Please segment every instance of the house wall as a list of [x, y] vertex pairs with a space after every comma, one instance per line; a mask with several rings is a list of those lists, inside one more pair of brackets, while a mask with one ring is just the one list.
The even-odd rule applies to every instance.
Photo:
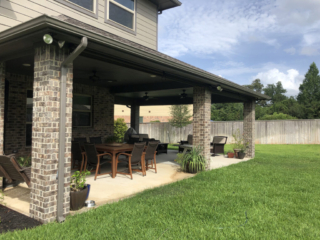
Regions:
[[137, 43], [153, 49], [157, 49], [157, 30], [158, 14], [156, 5], [147, 0], [137, 0], [136, 23], [136, 34], [130, 33], [112, 25], [105, 23], [105, 0], [98, 0], [98, 18], [93, 17], [62, 4], [55, 0], [0, 0], [0, 32], [17, 25], [42, 15], [46, 14], [50, 16], [54, 16], [65, 15], [83, 22], [98, 28], [104, 30]]
[[[4, 150], [5, 154], [11, 154], [17, 151], [16, 156], [25, 156], [31, 154], [31, 147], [26, 146], [26, 99], [27, 89], [33, 90], [33, 77], [9, 73], [6, 73], [6, 78], [9, 82], [8, 108], [7, 117], [5, 120]], [[114, 123], [113, 117], [114, 109], [114, 97], [110, 94], [108, 89], [79, 84], [74, 84], [73, 93], [92, 95], [93, 97], [93, 126], [85, 128], [72, 128], [73, 137], [95, 137], [100, 136], [104, 138], [113, 135]]]

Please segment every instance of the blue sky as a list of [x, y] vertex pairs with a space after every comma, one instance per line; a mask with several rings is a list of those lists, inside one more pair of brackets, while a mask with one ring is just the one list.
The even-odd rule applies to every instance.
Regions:
[[320, 53], [320, 0], [233, 0], [222, 1], [212, 0], [181, 0], [182, 6], [164, 12], [159, 17], [159, 51], [235, 82], [242, 85], [251, 83], [255, 79], [259, 77], [264, 84], [281, 82], [288, 91], [287, 95], [297, 95], [299, 87], [311, 63], [314, 62], [320, 67], [319, 57]]

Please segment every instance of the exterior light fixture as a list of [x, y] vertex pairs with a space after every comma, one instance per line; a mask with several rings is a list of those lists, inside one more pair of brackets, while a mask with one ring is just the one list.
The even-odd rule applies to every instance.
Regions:
[[25, 64], [21, 64], [26, 67], [30, 67], [31, 65], [32, 64], [24, 63]]
[[218, 85], [217, 90], [221, 92], [223, 91], [223, 88], [220, 86], [219, 87]]
[[112, 80], [108, 80], [108, 83], [113, 83], [113, 81]]
[[151, 79], [152, 78], [158, 77], [155, 75], [150, 75]]
[[52, 44], [53, 42], [53, 37], [49, 34], [45, 34], [43, 37], [44, 42], [47, 44]]

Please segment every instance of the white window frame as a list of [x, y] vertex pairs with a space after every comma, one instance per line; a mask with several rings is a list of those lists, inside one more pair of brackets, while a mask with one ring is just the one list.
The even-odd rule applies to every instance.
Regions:
[[[90, 115], [90, 125], [88, 126], [73, 126], [73, 125], [72, 123], [72, 128], [91, 128], [93, 125], [93, 100], [92, 95], [82, 94], [73, 94], [73, 96], [81, 96], [90, 97], [91, 101], [91, 106], [90, 110], [74, 110], [73, 106], [73, 102], [72, 105], [72, 114], [73, 116], [73, 112], [88, 112], [92, 113]], [[72, 120], [73, 122], [73, 118], [72, 116]]]
[[[137, 12], [137, 1], [139, 0], [134, 0], [134, 10], [132, 10], [122, 5], [114, 0], [105, 0], [105, 22], [118, 28], [120, 28], [120, 29], [133, 34], [136, 35], [136, 30]], [[109, 18], [109, 7], [110, 3], [111, 3], [133, 14], [133, 27], [132, 29], [125, 26], [121, 24], [110, 19]]]
[[56, 1], [67, 6], [76, 10], [80, 12], [90, 16], [98, 19], [98, 12], [99, 0], [93, 0], [94, 2], [93, 11], [92, 11], [74, 3], [68, 0], [54, 0]]

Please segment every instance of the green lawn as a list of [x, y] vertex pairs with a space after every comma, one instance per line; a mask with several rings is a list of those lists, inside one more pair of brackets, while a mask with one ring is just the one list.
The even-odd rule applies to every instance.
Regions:
[[0, 235], [0, 239], [129, 239], [251, 239], [320, 239], [320, 145], [256, 145], [256, 158], [250, 161], [199, 174], [193, 178], [174, 183], [166, 186], [146, 191], [132, 198], [98, 208], [89, 212], [70, 217], [62, 224], [53, 223], [30, 230]]

